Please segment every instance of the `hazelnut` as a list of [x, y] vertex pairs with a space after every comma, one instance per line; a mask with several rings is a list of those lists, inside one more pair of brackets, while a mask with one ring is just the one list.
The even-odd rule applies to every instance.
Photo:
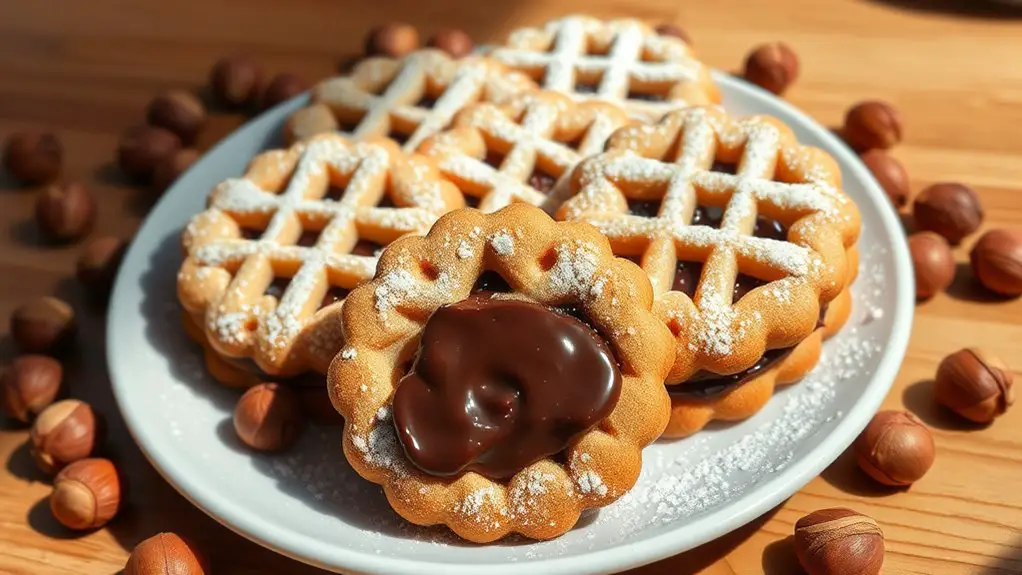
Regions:
[[671, 23], [663, 23], [655, 27], [655, 30], [658, 35], [677, 38], [683, 41], [687, 44], [692, 45], [693, 42], [688, 34], [683, 28]]
[[1004, 413], [1014, 400], [1013, 388], [1013, 374], [1007, 366], [997, 358], [974, 348], [966, 348], [958, 351], [944, 358], [938, 368], [935, 379], [934, 392], [938, 402], [962, 416], [977, 423], [987, 423]]
[[879, 183], [894, 206], [898, 208], [904, 207], [908, 202], [910, 191], [909, 175], [900, 161], [882, 150], [874, 149], [861, 153], [861, 159]]
[[799, 73], [799, 60], [794, 51], [784, 43], [775, 42], [759, 46], [748, 55], [745, 62], [744, 75], [745, 79], [772, 93], [782, 95], [797, 78]]
[[124, 568], [123, 575], [202, 575], [210, 571], [204, 558], [200, 555], [192, 544], [174, 533], [160, 533], [141, 542], [134, 548]]
[[815, 511], [796, 521], [794, 538], [796, 554], [800, 563], [809, 575], [875, 575], [879, 573], [884, 560], [884, 534], [875, 519], [846, 508], [832, 508]]
[[30, 301], [18, 307], [12, 314], [10, 328], [12, 337], [20, 350], [29, 353], [54, 353], [64, 350], [73, 340], [76, 329], [75, 315], [73, 309], [63, 301], [49, 296], [45, 296]]
[[160, 160], [155, 167], [152, 180], [153, 188], [162, 193], [168, 189], [176, 180], [196, 162], [201, 155], [199, 151], [193, 148], [185, 148], [177, 151], [173, 154]]
[[368, 56], [380, 55], [395, 58], [400, 58], [417, 49], [420, 44], [419, 35], [415, 27], [408, 24], [397, 22], [393, 22], [372, 29], [365, 40], [365, 51]]
[[52, 241], [67, 241], [77, 239], [87, 234], [92, 228], [95, 220], [96, 206], [94, 198], [82, 184], [76, 182], [60, 185], [53, 185], [40, 192], [36, 198], [35, 213], [37, 224], [44, 236]]
[[471, 54], [474, 49], [474, 43], [470, 35], [466, 32], [459, 29], [445, 28], [436, 32], [429, 40], [427, 45], [434, 48], [439, 49], [447, 53], [454, 58], [462, 58]]
[[289, 143], [304, 140], [318, 134], [336, 132], [340, 127], [335, 116], [329, 107], [320, 102], [298, 110], [288, 119], [285, 128], [285, 137]]
[[210, 75], [210, 84], [214, 94], [222, 103], [232, 106], [243, 106], [252, 103], [258, 96], [261, 90], [263, 75], [262, 65], [251, 57], [242, 55], [220, 59], [214, 66]]
[[52, 403], [60, 393], [62, 385], [63, 369], [60, 363], [49, 357], [38, 355], [25, 355], [16, 358], [6, 370], [0, 378], [0, 387], [2, 387], [2, 411], [7, 415], [25, 423]]
[[982, 284], [992, 291], [1008, 296], [1022, 296], [1022, 232], [1004, 229], [993, 229], [982, 235], [972, 249], [970, 257], [973, 272]]
[[900, 113], [890, 104], [880, 101], [864, 101], [850, 108], [846, 114], [843, 135], [848, 144], [857, 150], [864, 151], [877, 148], [888, 149], [899, 143], [902, 139], [902, 124]]
[[42, 411], [36, 419], [30, 431], [31, 454], [42, 471], [52, 475], [70, 463], [89, 457], [98, 442], [99, 437], [97, 420], [92, 408], [86, 403], [72, 398], [54, 403]]
[[877, 413], [854, 443], [854, 449], [859, 466], [876, 481], [889, 486], [901, 486], [910, 485], [924, 476], [934, 462], [935, 448], [931, 433], [921, 421], [911, 413], [900, 411], [882, 411]]
[[938, 183], [925, 188], [916, 198], [913, 205], [913, 216], [917, 229], [936, 232], [955, 245], [978, 228], [983, 221], [984, 213], [977, 194], [969, 187], [956, 183]]
[[287, 448], [296, 441], [304, 420], [300, 403], [294, 392], [288, 388], [274, 383], [262, 383], [248, 389], [239, 400], [234, 412], [233, 420], [235, 429], [240, 439], [252, 448], [262, 451], [273, 451]]
[[127, 243], [119, 238], [106, 236], [92, 240], [81, 253], [78, 260], [76, 274], [78, 279], [85, 287], [94, 299], [104, 301], [108, 298], [119, 267], [127, 248]]
[[147, 182], [151, 179], [156, 166], [159, 162], [175, 153], [181, 146], [180, 139], [170, 131], [161, 128], [150, 126], [134, 126], [123, 134], [118, 147], [118, 163], [121, 169], [130, 177], [139, 182]]
[[55, 518], [66, 527], [73, 530], [89, 530], [103, 526], [113, 518], [119, 510], [121, 502], [121, 482], [115, 467], [108, 459], [90, 458], [71, 463], [56, 475], [50, 501], [50, 509]]
[[36, 185], [51, 181], [57, 177], [61, 170], [62, 160], [62, 147], [59, 141], [52, 133], [20, 132], [12, 135], [5, 144], [4, 159], [4, 165], [9, 173], [24, 184]]
[[183, 143], [188, 144], [194, 141], [205, 123], [207, 116], [205, 108], [201, 101], [192, 93], [181, 90], [173, 90], [160, 95], [150, 103], [147, 112], [147, 121], [150, 125], [168, 130], [177, 136]]
[[949, 287], [954, 279], [956, 267], [950, 247], [944, 238], [932, 232], [921, 232], [911, 235], [908, 239], [908, 244], [915, 274], [916, 290], [916, 297], [921, 300], [930, 298]]
[[308, 84], [302, 79], [295, 74], [287, 73], [281, 73], [274, 77], [267, 86], [261, 97], [261, 105], [262, 109], [269, 109], [302, 93], [308, 89]]

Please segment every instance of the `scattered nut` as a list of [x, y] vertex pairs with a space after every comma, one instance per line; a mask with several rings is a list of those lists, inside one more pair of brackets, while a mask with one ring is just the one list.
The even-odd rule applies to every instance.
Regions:
[[459, 29], [445, 28], [436, 32], [429, 40], [427, 45], [434, 48], [442, 50], [455, 58], [462, 58], [471, 54], [475, 48], [474, 43], [470, 35], [466, 32]]
[[864, 152], [861, 156], [862, 161], [868, 167], [883, 189], [895, 207], [900, 208], [907, 205], [910, 193], [910, 186], [908, 174], [901, 162], [882, 150], [875, 149]]
[[903, 129], [900, 114], [895, 108], [886, 102], [878, 101], [868, 101], [857, 104], [846, 113], [843, 135], [848, 144], [858, 151], [864, 151], [877, 148], [888, 149], [901, 142], [903, 135]]
[[799, 73], [799, 61], [795, 52], [786, 44], [779, 42], [775, 42], [759, 46], [749, 54], [745, 62], [744, 75], [745, 79], [777, 95], [783, 94], [797, 78]]
[[909, 249], [915, 273], [916, 289], [916, 298], [922, 300], [930, 298], [949, 287], [955, 278], [956, 267], [950, 247], [944, 238], [932, 232], [918, 232], [908, 238]]
[[121, 482], [115, 467], [109, 460], [97, 458], [82, 459], [70, 464], [56, 475], [50, 501], [51, 512], [60, 523], [72, 530], [89, 530], [103, 526], [113, 518], [119, 510], [121, 502]]
[[262, 451], [273, 451], [287, 448], [296, 441], [304, 421], [301, 406], [294, 392], [288, 388], [274, 383], [263, 383], [252, 387], [243, 394], [235, 408], [233, 420], [236, 431], [240, 439], [249, 446]]
[[72, 398], [54, 403], [42, 411], [36, 419], [30, 431], [31, 454], [42, 471], [52, 475], [67, 465], [90, 456], [98, 442], [100, 426], [92, 409], [87, 403]]
[[107, 236], [92, 240], [81, 253], [77, 262], [76, 273], [77, 278], [85, 287], [93, 298], [98, 301], [107, 301], [117, 272], [127, 248], [127, 243], [119, 238]]
[[73, 340], [76, 330], [75, 314], [70, 305], [56, 298], [45, 296], [30, 301], [15, 309], [11, 317], [10, 329], [12, 338], [20, 350], [27, 353], [46, 353], [53, 354], [64, 350]]
[[139, 182], [146, 183], [152, 178], [156, 165], [164, 159], [173, 155], [181, 146], [180, 139], [170, 131], [161, 128], [149, 126], [135, 126], [124, 133], [121, 139], [118, 150], [118, 162], [121, 169], [130, 177]]
[[918, 229], [932, 231], [941, 235], [953, 245], [957, 245], [963, 239], [978, 229], [984, 218], [984, 213], [977, 194], [970, 188], [958, 183], [939, 183], [927, 187], [916, 197], [913, 207], [914, 221]]
[[193, 148], [184, 148], [175, 152], [175, 153], [160, 160], [155, 167], [152, 180], [153, 188], [161, 192], [165, 191], [186, 171], [196, 162], [201, 155], [199, 151]]
[[220, 59], [214, 66], [210, 75], [210, 85], [214, 94], [223, 104], [240, 107], [254, 102], [261, 90], [263, 79], [262, 65], [251, 57], [242, 55]]
[[982, 235], [972, 249], [970, 259], [973, 271], [981, 283], [989, 289], [1000, 294], [1012, 297], [1022, 295], [1022, 231], [1002, 229], [993, 229]]
[[966, 348], [958, 351], [944, 358], [937, 370], [934, 386], [934, 392], [938, 402], [962, 416], [977, 423], [988, 423], [1004, 413], [1014, 400], [1013, 385], [1013, 374], [1009, 368], [997, 358], [974, 348]]
[[415, 27], [404, 23], [394, 22], [375, 28], [371, 30], [365, 41], [365, 51], [368, 56], [380, 55], [395, 58], [400, 58], [417, 49], [420, 45], [419, 34]]
[[683, 28], [671, 23], [663, 23], [655, 27], [656, 33], [662, 36], [674, 37], [680, 39], [691, 46], [693, 43], [690, 36], [688, 34]]
[[150, 103], [147, 112], [147, 121], [150, 125], [165, 129], [173, 133], [185, 144], [189, 144], [194, 141], [206, 121], [207, 116], [205, 108], [201, 101], [192, 93], [181, 90], [173, 90], [160, 95]]
[[800, 563], [809, 575], [875, 575], [879, 573], [884, 561], [884, 534], [875, 519], [846, 508], [831, 508], [815, 511], [797, 521], [794, 534], [796, 554]]
[[61, 392], [63, 372], [62, 365], [50, 357], [39, 355], [25, 355], [16, 358], [6, 370], [0, 378], [0, 387], [2, 387], [2, 410], [5, 414], [22, 422], [26, 423], [52, 403]]
[[855, 440], [854, 448], [859, 466], [876, 481], [889, 486], [901, 486], [910, 485], [924, 476], [934, 462], [935, 448], [931, 433], [917, 417], [909, 412], [897, 411], [882, 411], [877, 413], [859, 437]]
[[52, 133], [20, 132], [12, 135], [5, 143], [4, 164], [9, 173], [22, 183], [32, 185], [42, 184], [54, 180], [61, 171], [62, 161], [62, 147], [58, 139]]
[[66, 241], [78, 239], [91, 231], [95, 220], [96, 206], [94, 198], [82, 184], [75, 182], [61, 185], [52, 185], [39, 193], [36, 199], [35, 214], [38, 227], [44, 236], [52, 241]]
[[203, 575], [209, 572], [209, 568], [205, 560], [198, 552], [193, 545], [174, 533], [160, 533], [141, 542], [134, 548], [124, 568], [123, 575]]
[[296, 111], [287, 121], [285, 127], [285, 138], [290, 144], [307, 139], [318, 134], [335, 132], [339, 129], [339, 125], [333, 113], [329, 107], [321, 103], [317, 103]]
[[308, 84], [302, 79], [295, 74], [287, 73], [281, 73], [274, 77], [267, 86], [261, 97], [261, 109], [269, 109], [298, 95], [308, 89]]

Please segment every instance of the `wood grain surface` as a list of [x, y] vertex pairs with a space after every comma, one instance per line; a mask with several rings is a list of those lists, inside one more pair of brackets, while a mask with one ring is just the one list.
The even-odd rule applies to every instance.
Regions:
[[[702, 59], [721, 69], [736, 70], [750, 46], [769, 40], [786, 40], [802, 55], [802, 77], [788, 98], [827, 125], [838, 125], [848, 105], [866, 97], [881, 97], [899, 106], [906, 120], [906, 142], [894, 152], [908, 167], [915, 191], [937, 180], [959, 180], [977, 187], [987, 210], [986, 227], [1022, 225], [1022, 10], [976, 0], [806, 0], [681, 2], [664, 0], [375, 1], [297, 0], [144, 1], [140, 0], [0, 0], [0, 138], [18, 129], [52, 129], [65, 146], [65, 178], [83, 181], [100, 200], [97, 234], [132, 235], [157, 195], [126, 184], [111, 161], [119, 133], [142, 119], [144, 106], [156, 92], [173, 87], [201, 89], [212, 61], [222, 55], [244, 51], [260, 56], [271, 72], [294, 71], [313, 81], [331, 74], [343, 58], [358, 52], [366, 28], [399, 15], [427, 34], [442, 26], [463, 27], [479, 40], [496, 41], [514, 27], [573, 11], [675, 22], [690, 30]], [[908, 490], [881, 489], [861, 474], [847, 454], [784, 504], [740, 530], [693, 551], [631, 572], [636, 575], [762, 573], [799, 573], [790, 540], [795, 520], [818, 507], [851, 506], [876, 518], [886, 532], [886, 573], [1022, 573], [1022, 406], [986, 428], [967, 425], [934, 407], [930, 387], [937, 362], [946, 354], [966, 345], [984, 347], [1018, 369], [1022, 366], [1022, 302], [993, 299], [977, 288], [966, 266], [961, 267], [951, 290], [918, 307], [909, 352], [885, 405], [910, 409], [930, 425], [937, 440], [937, 461], [928, 475]], [[260, 548], [232, 533], [188, 504], [150, 468], [128, 435], [112, 400], [105, 363], [103, 312], [87, 304], [72, 275], [78, 247], [45, 245], [31, 217], [34, 192], [3, 178], [0, 187], [0, 277], [0, 319], [32, 295], [55, 294], [72, 302], [79, 313], [82, 335], [66, 366], [73, 396], [92, 402], [110, 421], [108, 454], [126, 470], [132, 486], [129, 507], [107, 528], [81, 536], [62, 529], [48, 512], [49, 483], [36, 469], [25, 446], [27, 431], [7, 420], [0, 425], [0, 574], [116, 574], [136, 542], [167, 529], [190, 537], [211, 556], [217, 574], [321, 573]], [[199, 143], [204, 150], [246, 119], [217, 113]], [[14, 355], [5, 320], [0, 327], [0, 365]], [[965, 263], [972, 238], [955, 253]]]

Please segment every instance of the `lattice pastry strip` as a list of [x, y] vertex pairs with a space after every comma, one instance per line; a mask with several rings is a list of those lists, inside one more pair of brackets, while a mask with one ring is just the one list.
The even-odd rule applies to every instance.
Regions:
[[[534, 207], [516, 204], [492, 214], [462, 209], [441, 218], [426, 237], [404, 237], [382, 255], [376, 278], [354, 291], [342, 312], [347, 344], [331, 365], [327, 379], [331, 399], [346, 421], [342, 445], [347, 459], [361, 476], [382, 486], [392, 507], [408, 520], [421, 525], [444, 524], [471, 542], [489, 542], [514, 532], [538, 539], [554, 538], [572, 528], [583, 509], [607, 505], [632, 487], [641, 469], [641, 449], [661, 433], [667, 420], [668, 400], [662, 382], [671, 362], [671, 336], [651, 310], [653, 293], [639, 268], [614, 256], [605, 238], [590, 226], [555, 221]], [[524, 468], [506, 480], [496, 480], [471, 471], [445, 478], [424, 473], [410, 462], [395, 432], [392, 403], [402, 366], [411, 359], [428, 319], [438, 308], [466, 299], [479, 278], [486, 271], [497, 272], [514, 290], [506, 295], [548, 306], [576, 306], [615, 350], [623, 379], [620, 396], [608, 417], [565, 449], [562, 458], [545, 458]]]
[[[459, 192], [441, 177], [429, 158], [404, 156], [390, 140], [353, 143], [337, 135], [321, 135], [285, 150], [268, 152], [255, 157], [244, 176], [224, 181], [211, 193], [208, 209], [195, 217], [185, 230], [183, 240], [187, 255], [178, 277], [179, 298], [203, 329], [213, 349], [229, 358], [251, 357], [262, 371], [275, 375], [292, 375], [311, 369], [323, 372], [342, 343], [338, 324], [327, 320], [331, 309], [341, 305], [345, 293], [373, 276], [377, 257], [363, 250], [359, 240], [385, 245], [403, 235], [426, 230], [442, 214], [465, 204]], [[339, 198], [327, 197], [336, 188], [343, 190]], [[385, 208], [377, 205], [386, 200], [394, 204]]]
[[476, 104], [459, 113], [452, 128], [426, 140], [420, 148], [421, 153], [437, 158], [440, 169], [466, 196], [478, 199], [478, 208], [491, 213], [516, 201], [543, 207], [551, 211], [563, 200], [568, 191], [571, 170], [584, 158], [602, 150], [606, 141], [615, 130], [629, 123], [628, 115], [618, 107], [602, 102], [576, 102], [556, 92], [542, 91], [521, 96], [503, 106]]
[[621, 105], [638, 118], [649, 120], [659, 118], [668, 111], [689, 105], [702, 105], [720, 102], [719, 91], [709, 76], [709, 69], [694, 57], [689, 47], [681, 39], [661, 36], [640, 21], [631, 19], [604, 21], [584, 16], [569, 16], [548, 22], [541, 28], [524, 28], [512, 32], [505, 47], [494, 49], [492, 56], [512, 68], [526, 73], [545, 88], [585, 98], [594, 97]]
[[[813, 331], [820, 306], [834, 298], [846, 286], [846, 249], [854, 244], [859, 230], [859, 215], [853, 203], [839, 191], [838, 169], [824, 152], [798, 145], [790, 131], [782, 123], [762, 116], [735, 120], [716, 108], [694, 108], [671, 113], [655, 126], [626, 127], [611, 138], [607, 152], [584, 162], [576, 172], [572, 188], [578, 193], [563, 204], [559, 217], [589, 221], [607, 235], [618, 255], [639, 257], [654, 286], [660, 313], [677, 337], [677, 357], [670, 381], [679, 383], [701, 369], [720, 374], [735, 373], [751, 366], [767, 350], [795, 345]], [[693, 298], [672, 288], [681, 261], [703, 264]], [[783, 239], [754, 237], [758, 215], [778, 221], [788, 229]], [[719, 230], [706, 225], [692, 225], [698, 206], [723, 209]], [[766, 283], [736, 300], [733, 293], [739, 273]], [[656, 213], [649, 216], [630, 214], [630, 202], [660, 202]], [[713, 162], [737, 163], [736, 174], [713, 172]]]
[[468, 105], [480, 101], [501, 103], [519, 94], [537, 89], [535, 84], [522, 74], [510, 71], [495, 61], [481, 57], [471, 57], [457, 61], [438, 50], [426, 49], [415, 52], [400, 60], [380, 57], [368, 58], [357, 65], [349, 75], [326, 80], [312, 89], [311, 106], [297, 112], [288, 122], [287, 135], [292, 140], [299, 140], [318, 133], [341, 130], [356, 139], [386, 135], [402, 142], [405, 151], [413, 151], [427, 137], [447, 127], [456, 113]]

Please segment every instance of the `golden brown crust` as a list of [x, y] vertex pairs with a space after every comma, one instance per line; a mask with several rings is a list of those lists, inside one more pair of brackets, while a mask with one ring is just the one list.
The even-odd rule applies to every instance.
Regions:
[[[793, 346], [811, 337], [821, 308], [844, 292], [857, 271], [854, 247], [859, 231], [859, 214], [853, 202], [840, 191], [840, 173], [832, 158], [821, 150], [799, 145], [788, 127], [770, 117], [732, 118], [718, 108], [691, 108], [670, 113], [654, 126], [623, 127], [610, 138], [607, 152], [584, 162], [574, 171], [572, 189], [576, 193], [559, 208], [558, 218], [591, 222], [607, 235], [617, 255], [639, 257], [656, 293], [656, 310], [675, 335], [676, 359], [667, 383], [681, 384], [699, 370], [723, 374], [740, 372], [758, 361], [766, 350]], [[687, 433], [702, 426], [711, 417], [732, 419], [747, 416], [753, 406], [762, 406], [774, 387], [765, 380], [744, 385], [711, 408], [705, 405], [693, 410], [695, 422], [681, 421], [677, 412], [671, 426]], [[705, 264], [694, 297], [671, 289], [679, 260]], [[786, 241], [751, 237], [758, 214], [781, 222], [788, 229]], [[691, 224], [696, 205], [726, 207], [720, 230]], [[732, 303], [732, 291], [739, 273], [767, 282]], [[629, 200], [660, 202], [661, 210], [655, 218], [629, 214]], [[711, 171], [714, 162], [737, 165], [737, 175]]]
[[[721, 102], [720, 91], [711, 78], [709, 68], [696, 59], [690, 47], [679, 38], [660, 35], [643, 22], [631, 18], [603, 21], [588, 16], [572, 15], [550, 21], [538, 28], [521, 28], [511, 33], [505, 45], [494, 50], [491, 56], [513, 69], [521, 71], [541, 84], [543, 88], [571, 94], [576, 98], [599, 99], [621, 106], [634, 117], [646, 120], [656, 120], [669, 111], [688, 105], [707, 105]], [[580, 90], [579, 86], [588, 86], [587, 91]]]
[[361, 61], [348, 75], [325, 80], [313, 88], [310, 105], [296, 112], [285, 125], [285, 136], [290, 143], [319, 134], [343, 130], [356, 139], [400, 135], [406, 139], [403, 149], [412, 152], [427, 137], [445, 128], [457, 112], [469, 104], [480, 102], [503, 102], [516, 95], [536, 89], [536, 85], [524, 75], [509, 70], [495, 61], [481, 57], [472, 57], [456, 60], [439, 50], [423, 48], [401, 59], [374, 56]]
[[[572, 527], [583, 509], [608, 505], [635, 484], [641, 465], [641, 449], [659, 436], [667, 422], [670, 403], [662, 382], [671, 364], [671, 335], [651, 310], [653, 293], [640, 269], [626, 260], [613, 258], [608, 241], [593, 228], [583, 223], [555, 222], [535, 207], [515, 204], [488, 216], [476, 210], [459, 210], [441, 218], [425, 237], [404, 237], [383, 253], [375, 279], [352, 292], [341, 312], [348, 345], [337, 355], [328, 372], [328, 389], [335, 407], [346, 418], [343, 446], [346, 457], [361, 476], [382, 486], [393, 508], [408, 520], [421, 525], [445, 524], [462, 537], [477, 542], [493, 541], [513, 532], [537, 539], [556, 537]], [[566, 450], [566, 465], [547, 459], [526, 467], [505, 484], [470, 472], [452, 479], [427, 476], [408, 462], [393, 430], [389, 405], [403, 365], [413, 357], [419, 336], [432, 310], [466, 298], [482, 271], [497, 271], [514, 289], [513, 296], [552, 306], [577, 305], [612, 347], [621, 366], [623, 381], [619, 400], [608, 418]]]
[[[469, 106], [457, 115], [451, 128], [425, 140], [418, 151], [436, 158], [441, 171], [467, 196], [477, 198], [479, 210], [489, 213], [516, 202], [528, 203], [552, 211], [567, 196], [571, 172], [582, 159], [602, 151], [607, 140], [615, 130], [631, 123], [626, 113], [612, 104], [597, 101], [577, 102], [557, 92], [541, 91], [519, 96], [503, 106], [487, 103]], [[549, 193], [532, 187], [531, 178], [537, 171], [555, 180]], [[498, 167], [486, 163], [493, 157], [501, 159]]]
[[[462, 195], [440, 176], [430, 158], [405, 156], [392, 141], [381, 140], [353, 143], [337, 135], [323, 135], [285, 150], [269, 151], [254, 158], [244, 176], [222, 182], [211, 194], [208, 209], [193, 218], [182, 236], [187, 256], [178, 274], [178, 295], [183, 306], [201, 327], [214, 353], [233, 358], [252, 358], [263, 372], [276, 376], [291, 376], [310, 370], [324, 372], [342, 343], [339, 326], [327, 320], [332, 308], [342, 306], [343, 298], [329, 305], [321, 304], [330, 289], [350, 289], [372, 277], [377, 258], [350, 253], [360, 238], [384, 245], [403, 235], [427, 230], [441, 214], [464, 205]], [[318, 235], [314, 246], [297, 245], [305, 230], [315, 230]], [[266, 294], [267, 288], [279, 279], [288, 281], [279, 295]], [[324, 199], [331, 185], [345, 189], [337, 201]], [[395, 207], [376, 207], [384, 196], [389, 197]], [[246, 238], [245, 230], [256, 232], [259, 238]]]

